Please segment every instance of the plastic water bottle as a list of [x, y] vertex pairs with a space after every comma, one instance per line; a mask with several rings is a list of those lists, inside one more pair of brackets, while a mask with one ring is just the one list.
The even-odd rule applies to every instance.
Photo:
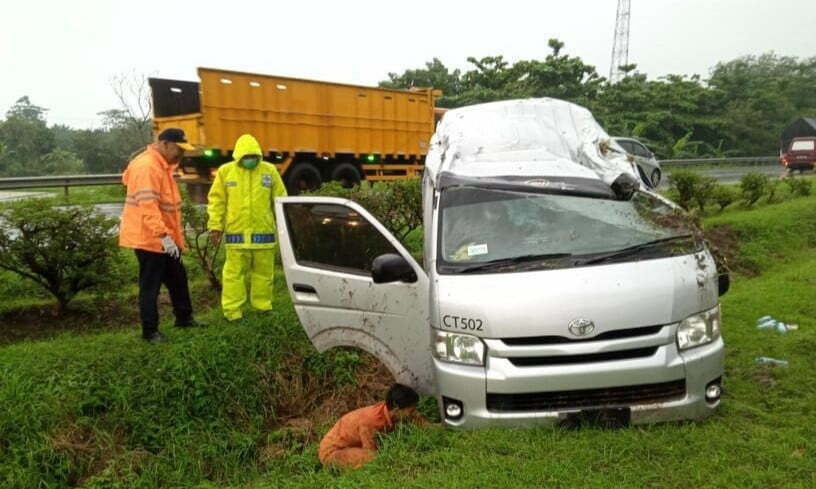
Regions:
[[757, 327], [757, 329], [773, 329], [777, 328], [778, 323], [779, 322], [771, 318], [761, 322], [758, 322]]
[[762, 357], [755, 357], [755, 363], [760, 364], [768, 364], [782, 366], [788, 366], [789, 362], [788, 361], [771, 358], [762, 356]]
[[762, 317], [757, 320], [757, 324], [760, 324], [766, 322], [770, 320], [773, 320], [772, 316], [767, 315]]
[[786, 334], [788, 331], [787, 325], [785, 323], [779, 322], [778, 322], [776, 326], [776, 329], [778, 333], [782, 334]]

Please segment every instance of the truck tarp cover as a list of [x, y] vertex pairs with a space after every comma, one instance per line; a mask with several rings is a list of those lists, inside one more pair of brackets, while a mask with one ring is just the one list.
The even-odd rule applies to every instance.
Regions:
[[787, 151], [790, 146], [792, 139], [798, 137], [816, 137], [816, 118], [803, 117], [794, 121], [783, 130], [781, 137], [781, 152]]
[[426, 162], [426, 170], [435, 183], [442, 172], [472, 177], [517, 176], [570, 176], [600, 179], [609, 185], [624, 172], [640, 182], [638, 173], [622, 148], [613, 142], [586, 108], [556, 99], [542, 98], [485, 103], [448, 111], [440, 122], [432, 139]]

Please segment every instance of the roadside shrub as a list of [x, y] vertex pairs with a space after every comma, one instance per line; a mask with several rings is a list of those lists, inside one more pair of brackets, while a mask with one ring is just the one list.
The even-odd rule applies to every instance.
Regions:
[[221, 244], [223, 240], [214, 243], [210, 240], [207, 227], [208, 215], [205, 207], [196, 205], [185, 199], [182, 206], [185, 240], [189, 248], [210, 284], [217, 291], [223, 290], [220, 278], [220, 272], [223, 265], [223, 256]]
[[694, 194], [694, 200], [701, 212], [705, 212], [705, 206], [712, 198], [716, 188], [719, 186], [715, 178], [708, 176], [701, 176], [694, 189], [693, 196]]
[[411, 179], [386, 183], [381, 181], [373, 184], [365, 182], [351, 188], [345, 188], [338, 182], [330, 182], [308, 195], [340, 197], [355, 201], [366, 209], [403, 243], [408, 234], [422, 226], [421, 188], [419, 179]]
[[807, 196], [811, 195], [812, 187], [812, 181], [807, 179], [801, 178], [797, 179], [795, 178], [786, 178], [785, 182], [789, 188], [792, 194], [796, 196]]
[[711, 200], [718, 205], [721, 212], [732, 203], [736, 201], [738, 197], [736, 191], [731, 186], [723, 185], [718, 185], [712, 190]]
[[686, 210], [690, 209], [691, 204], [695, 199], [695, 195], [698, 187], [702, 179], [701, 175], [687, 170], [680, 170], [672, 172], [669, 176], [669, 183], [670, 189], [676, 193], [677, 197], [677, 203]]
[[771, 203], [773, 202], [780, 184], [780, 180], [776, 179], [769, 179], [766, 186], [767, 198], [767, 203]]
[[57, 301], [57, 314], [64, 313], [70, 302], [78, 293], [88, 290], [104, 294], [119, 289], [125, 272], [125, 265], [117, 243], [117, 221], [97, 212], [91, 206], [63, 207], [53, 207], [50, 199], [27, 199], [0, 211], [0, 267], [36, 283], [49, 292]]
[[766, 175], [755, 172], [750, 172], [743, 176], [740, 182], [742, 196], [746, 203], [749, 207], [756, 203], [767, 191], [769, 178]]

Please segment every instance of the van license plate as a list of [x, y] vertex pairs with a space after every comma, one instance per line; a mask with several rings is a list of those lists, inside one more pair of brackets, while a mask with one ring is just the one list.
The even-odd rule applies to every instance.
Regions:
[[629, 426], [631, 419], [631, 411], [629, 407], [623, 408], [590, 409], [569, 413], [563, 418], [560, 425], [571, 428], [575, 428], [583, 426], [594, 426], [608, 428], [616, 428]]

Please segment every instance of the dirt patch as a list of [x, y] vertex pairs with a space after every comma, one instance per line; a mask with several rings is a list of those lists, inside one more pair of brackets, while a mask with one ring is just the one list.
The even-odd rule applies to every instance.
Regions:
[[734, 271], [744, 275], [751, 276], [756, 275], [756, 271], [739, 260], [739, 246], [740, 242], [738, 234], [728, 226], [720, 226], [710, 229], [706, 229], [704, 233], [704, 237], [713, 256], [717, 264], [718, 270], [725, 271]]
[[68, 483], [73, 487], [82, 485], [87, 481], [109, 469], [116, 459], [126, 460], [125, 464], [115, 464], [131, 467], [137, 466], [152, 454], [143, 450], [125, 451], [124, 436], [120, 433], [111, 433], [94, 430], [86, 426], [82, 426], [75, 423], [66, 423], [56, 430], [51, 438], [51, 444], [54, 450], [67, 456], [71, 461], [71, 472], [68, 477]]
[[[41, 305], [17, 309], [0, 314], [0, 346], [28, 340], [39, 340], [48, 339], [67, 332], [85, 334], [106, 331], [133, 330], [136, 335], [140, 330], [140, 325], [137, 295], [109, 300], [97, 300], [93, 299], [77, 300], [63, 316], [56, 316], [54, 305]], [[205, 290], [191, 292], [194, 311], [204, 311], [218, 304], [216, 293]], [[159, 314], [161, 319], [172, 318], [172, 309], [169, 297], [164, 290], [159, 298]]]
[[361, 360], [353, 372], [353, 382], [338, 386], [333, 376], [310, 374], [303, 366], [302, 359], [290, 358], [273, 375], [265, 376], [271, 392], [282, 388], [286, 391], [269, 397], [274, 412], [267, 422], [269, 433], [266, 441], [258, 449], [258, 461], [264, 466], [291, 453], [300, 453], [312, 444], [318, 443], [326, 430], [344, 414], [352, 410], [382, 401], [388, 389], [394, 382], [393, 376], [379, 360], [367, 353], [355, 349]]
[[771, 389], [775, 387], [777, 383], [776, 379], [774, 378], [773, 367], [772, 365], [758, 365], [752, 376], [754, 381], [758, 384], [765, 389]]

